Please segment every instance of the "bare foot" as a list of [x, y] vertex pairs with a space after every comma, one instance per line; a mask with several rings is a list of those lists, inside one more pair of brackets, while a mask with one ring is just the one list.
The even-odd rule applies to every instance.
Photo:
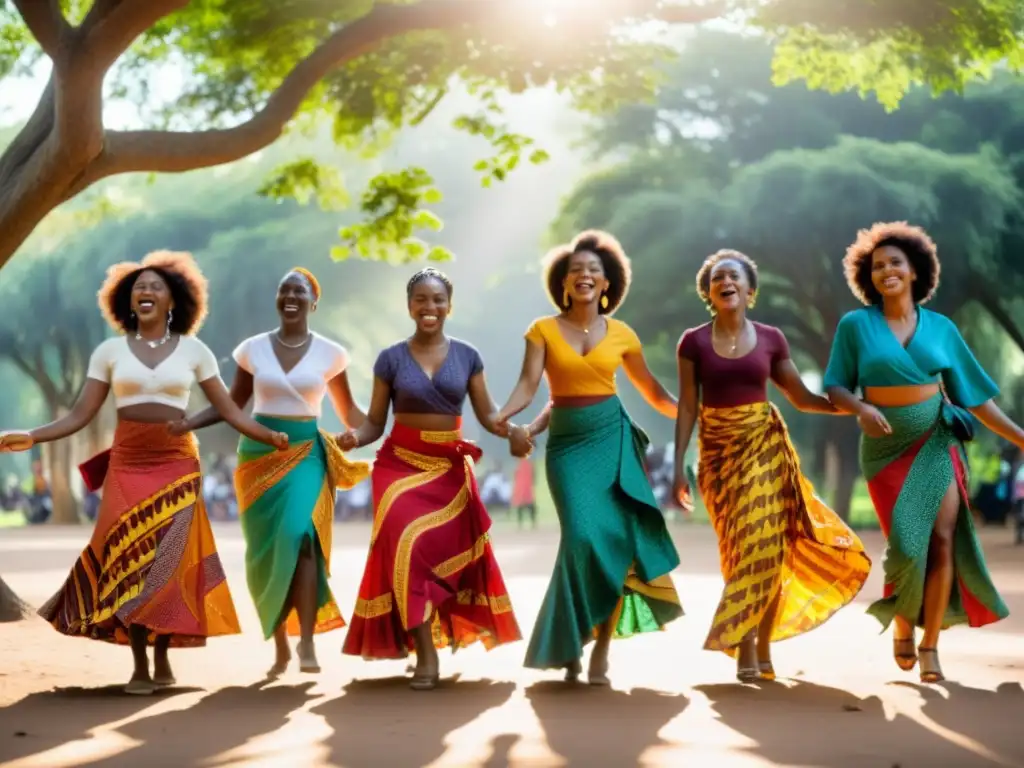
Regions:
[[275, 661], [272, 667], [268, 670], [267, 675], [268, 679], [275, 679], [284, 674], [287, 670], [291, 660], [291, 653], [287, 646], [284, 650], [278, 649], [276, 654]]

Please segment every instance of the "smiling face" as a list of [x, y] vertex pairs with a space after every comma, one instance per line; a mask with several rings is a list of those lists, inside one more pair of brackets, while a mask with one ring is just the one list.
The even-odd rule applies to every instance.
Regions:
[[901, 249], [893, 245], [885, 245], [876, 249], [871, 256], [871, 276], [872, 284], [883, 298], [896, 298], [912, 290], [913, 284], [917, 277], [909, 258]]
[[408, 305], [410, 314], [420, 332], [430, 334], [440, 332], [451, 307], [448, 292], [444, 283], [436, 277], [426, 277], [418, 282], [413, 286], [409, 295]]
[[168, 284], [160, 274], [153, 270], [145, 270], [137, 276], [131, 292], [131, 308], [138, 319], [140, 325], [148, 325], [165, 322], [169, 312], [173, 309], [173, 299]]
[[302, 322], [306, 320], [310, 311], [315, 307], [315, 299], [308, 280], [302, 275], [296, 272], [291, 272], [284, 277], [279, 285], [276, 300], [277, 311], [282, 322], [288, 324]]
[[734, 311], [747, 307], [750, 301], [752, 293], [749, 277], [743, 264], [735, 259], [727, 258], [720, 261], [712, 267], [709, 277], [709, 290], [708, 295], [715, 312], [723, 312]]
[[596, 301], [607, 291], [609, 284], [601, 259], [594, 253], [583, 251], [574, 253], [570, 256], [565, 280], [563, 286], [564, 290], [574, 304], [586, 304]]

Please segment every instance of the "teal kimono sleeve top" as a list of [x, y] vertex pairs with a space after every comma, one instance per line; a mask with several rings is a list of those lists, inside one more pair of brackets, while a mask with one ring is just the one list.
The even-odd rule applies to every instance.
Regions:
[[839, 321], [823, 381], [823, 388], [842, 387], [852, 392], [868, 387], [910, 386], [934, 384], [941, 380], [951, 401], [964, 408], [975, 408], [999, 395], [999, 388], [977, 361], [953, 322], [943, 315], [918, 306], [918, 326], [905, 346], [901, 345], [889, 326], [879, 306], [869, 306], [849, 312]]

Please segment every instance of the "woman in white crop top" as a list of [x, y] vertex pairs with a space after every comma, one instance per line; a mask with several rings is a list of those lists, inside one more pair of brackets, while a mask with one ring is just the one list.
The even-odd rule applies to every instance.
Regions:
[[[0, 450], [17, 451], [72, 435], [88, 425], [112, 389], [119, 416], [112, 447], [79, 467], [89, 489], [104, 489], [93, 535], [61, 589], [38, 612], [61, 633], [132, 646], [135, 670], [125, 692], [144, 695], [175, 682], [168, 658], [168, 647], [202, 647], [208, 637], [241, 632], [204, 506], [197, 443], [192, 435], [173, 435], [167, 424], [183, 417], [192, 385], [198, 383], [210, 402], [235, 428], [257, 440], [287, 449], [287, 436], [255, 422], [233, 402], [219, 376], [217, 362], [210, 350], [193, 336], [206, 314], [207, 283], [189, 254], [157, 252], [138, 263], [124, 263], [112, 267], [99, 294], [101, 312], [121, 336], [101, 343], [90, 360], [86, 382], [72, 411], [59, 420], [27, 432], [0, 433]], [[155, 647], [153, 676], [146, 649], [151, 642]]]
[[[233, 353], [238, 366], [230, 394], [240, 408], [252, 400], [256, 421], [289, 436], [290, 448], [279, 454], [245, 436], [240, 440], [235, 481], [246, 548], [246, 578], [266, 638], [275, 638], [276, 657], [268, 675], [275, 678], [286, 670], [291, 658], [287, 635], [301, 635], [297, 650], [300, 672], [319, 672], [312, 635], [346, 626], [328, 583], [336, 489], [350, 488], [368, 476], [369, 466], [347, 461], [331, 436], [321, 433], [318, 426], [324, 396], [329, 394], [339, 418], [351, 429], [360, 426], [366, 417], [352, 399], [346, 372], [349, 356], [343, 347], [309, 330], [308, 317], [321, 296], [319, 284], [310, 272], [298, 267], [286, 274], [279, 284], [276, 302], [280, 320], [279, 329], [244, 340]], [[184, 433], [216, 423], [222, 419], [215, 409], [207, 409], [173, 428]]]

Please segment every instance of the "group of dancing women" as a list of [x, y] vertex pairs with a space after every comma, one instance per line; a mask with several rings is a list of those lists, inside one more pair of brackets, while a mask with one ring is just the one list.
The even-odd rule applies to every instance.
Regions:
[[[207, 311], [207, 282], [188, 253], [159, 252], [112, 268], [99, 294], [100, 309], [117, 334], [95, 348], [81, 394], [69, 414], [32, 431], [0, 433], [0, 450], [19, 451], [75, 434], [95, 417], [112, 389], [118, 417], [111, 448], [80, 466], [86, 485], [103, 493], [94, 532], [63, 586], [38, 612], [60, 633], [131, 646], [135, 668], [125, 691], [142, 696], [176, 683], [167, 651], [241, 631], [204, 505], [196, 431], [225, 420], [241, 434], [235, 483], [245, 544], [246, 578], [264, 636], [275, 641], [271, 678], [285, 673], [295, 657], [300, 672], [319, 672], [314, 635], [347, 626], [329, 585], [335, 492], [372, 478], [374, 512], [369, 552], [342, 652], [369, 660], [416, 658], [407, 670], [413, 690], [432, 690], [440, 680], [438, 649], [481, 643], [487, 650], [522, 638], [491, 540], [491, 523], [473, 476], [482, 451], [461, 436], [461, 416], [467, 396], [482, 429], [508, 441], [513, 456], [529, 456], [538, 435], [547, 431], [546, 474], [562, 532], [554, 569], [525, 654], [527, 668], [562, 671], [568, 683], [582, 677], [584, 647], [593, 641], [585, 681], [608, 686], [610, 641], [661, 629], [684, 614], [671, 574], [680, 561], [643, 466], [648, 437], [631, 419], [617, 394], [616, 374], [621, 367], [653, 410], [676, 421], [674, 496], [681, 506], [693, 506], [683, 462], [695, 427], [700, 450], [696, 485], [717, 534], [724, 588], [703, 647], [733, 656], [741, 683], [775, 679], [771, 644], [816, 629], [859, 594], [872, 565], [857, 535], [817, 496], [804, 474], [780, 412], [768, 399], [769, 379], [799, 411], [856, 418], [862, 430], [861, 465], [886, 541], [883, 596], [868, 609], [892, 634], [894, 662], [929, 683], [944, 680], [937, 650], [940, 630], [960, 623], [979, 628], [1008, 614], [988, 574], [968, 506], [966, 446], [979, 422], [1007, 441], [1024, 448], [1024, 432], [996, 406], [997, 386], [978, 364], [951, 319], [924, 308], [939, 284], [937, 247], [922, 229], [897, 221], [861, 231], [842, 260], [849, 287], [864, 306], [845, 315], [837, 327], [821, 396], [807, 390], [781, 330], [749, 319], [759, 291], [756, 263], [744, 253], [724, 249], [705, 259], [695, 285], [713, 320], [684, 332], [678, 345], [678, 395], [673, 395], [650, 373], [638, 335], [614, 316], [630, 289], [631, 264], [612, 235], [589, 230], [546, 256], [543, 283], [558, 312], [529, 326], [521, 375], [503, 408], [492, 400], [479, 351], [443, 331], [453, 302], [453, 284], [437, 269], [417, 271], [406, 287], [413, 333], [376, 357], [370, 406], [365, 413], [351, 396], [346, 349], [308, 327], [322, 297], [317, 279], [305, 269], [289, 270], [277, 288], [278, 328], [242, 341], [232, 354], [238, 367], [229, 391], [220, 377], [216, 357], [196, 336]], [[531, 424], [512, 423], [534, 400], [546, 375], [551, 399]], [[325, 394], [347, 430], [330, 436], [319, 426]], [[371, 465], [345, 455], [383, 438], [390, 410], [393, 424]], [[200, 386], [210, 407], [186, 415], [192, 384]]]

